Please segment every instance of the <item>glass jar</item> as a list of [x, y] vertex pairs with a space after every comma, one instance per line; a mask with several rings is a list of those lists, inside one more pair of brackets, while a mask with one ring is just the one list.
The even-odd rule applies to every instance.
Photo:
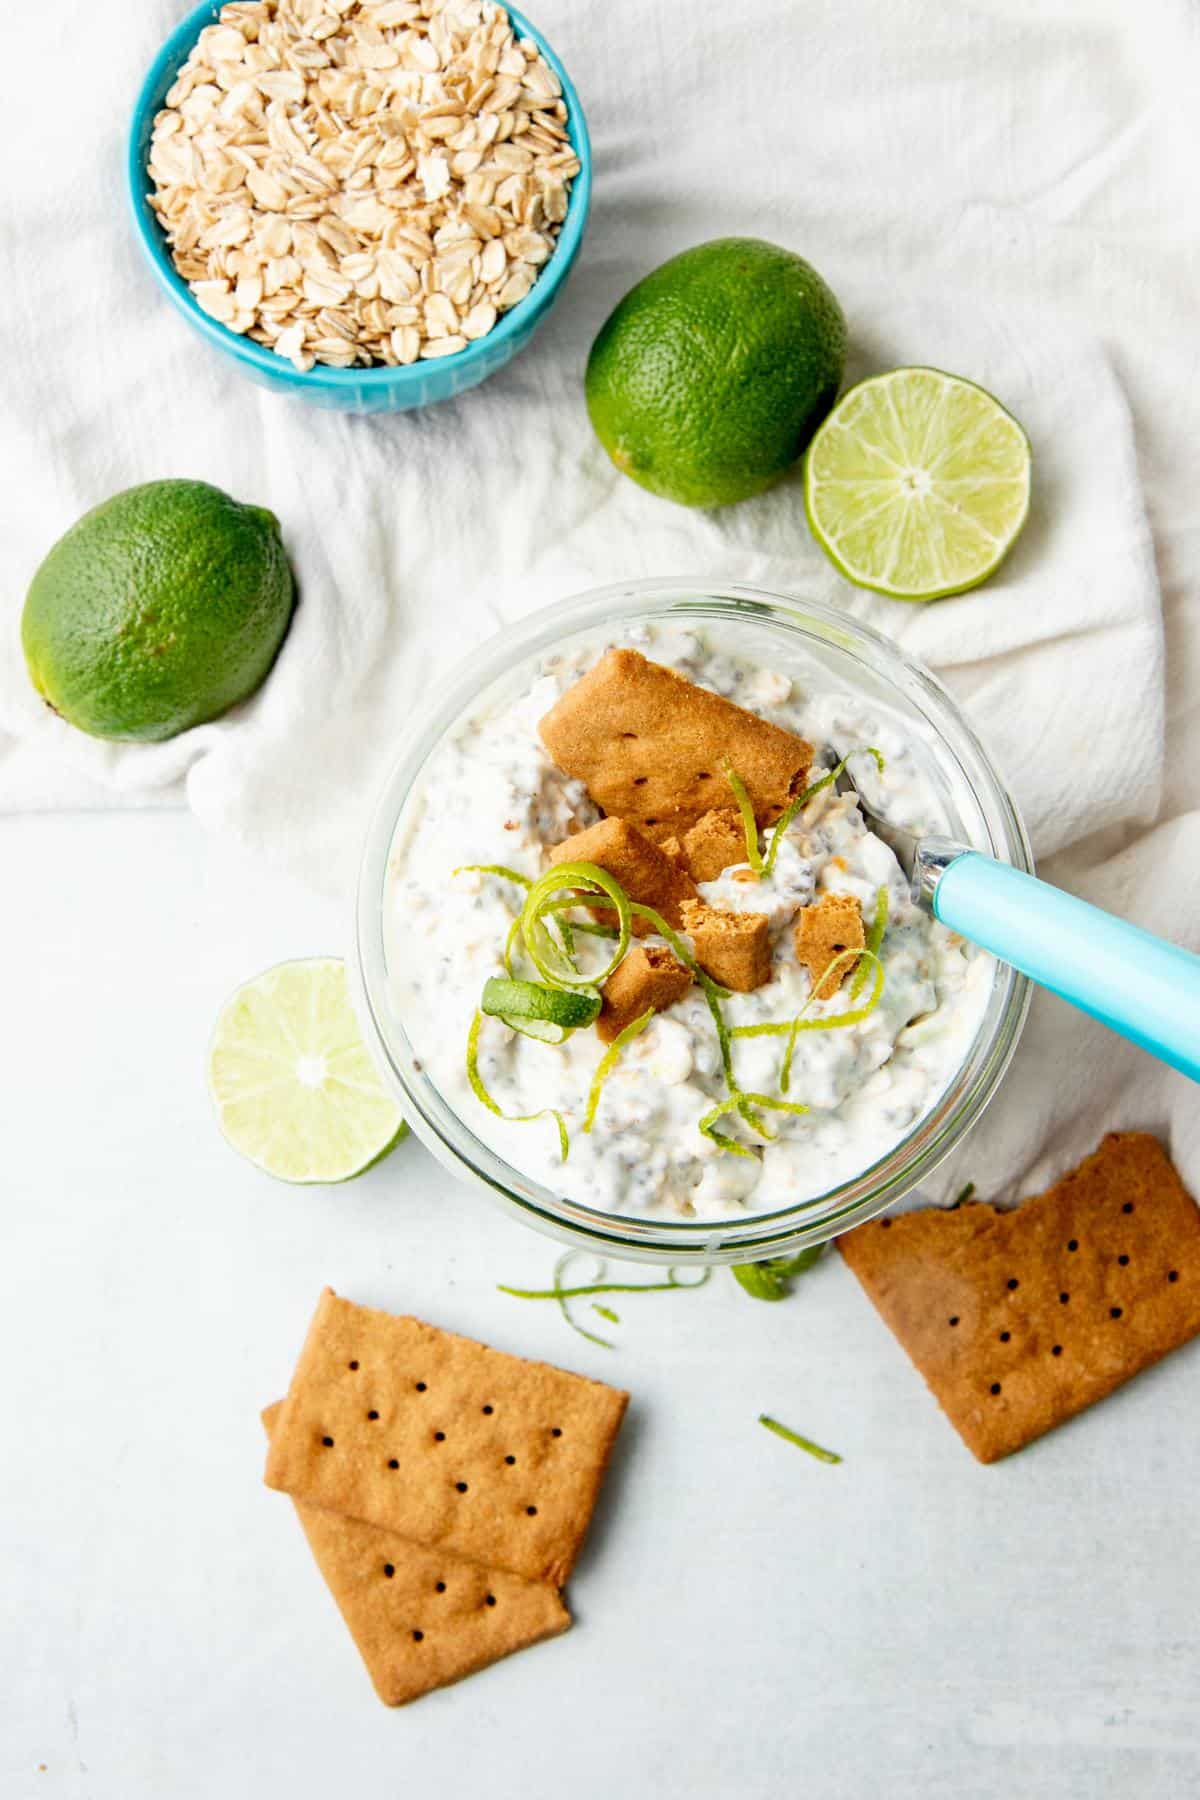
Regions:
[[1029, 872], [1033, 868], [1029, 844], [1015, 805], [981, 743], [944, 687], [885, 636], [823, 605], [734, 584], [651, 579], [596, 589], [543, 610], [504, 631], [463, 662], [409, 726], [369, 827], [357, 894], [356, 946], [357, 996], [364, 1030], [382, 1074], [420, 1140], [453, 1172], [491, 1192], [526, 1223], [560, 1240], [611, 1257], [670, 1264], [727, 1264], [764, 1259], [827, 1239], [874, 1216], [919, 1185], [969, 1130], [995, 1091], [1015, 1049], [1028, 1010], [1030, 985], [1015, 970], [995, 963], [986, 1008], [963, 1062], [935, 1104], [888, 1154], [824, 1194], [769, 1212], [680, 1220], [605, 1212], [555, 1192], [501, 1158], [443, 1095], [425, 1068], [391, 990], [385, 936], [385, 892], [394, 838], [430, 758], [444, 739], [474, 715], [515, 699], [528, 688], [543, 657], [604, 635], [622, 639], [638, 624], [716, 625], [736, 634], [738, 654], [772, 669], [797, 664], [827, 674], [831, 684], [883, 707], [913, 734], [944, 810], [948, 832], [963, 843]]

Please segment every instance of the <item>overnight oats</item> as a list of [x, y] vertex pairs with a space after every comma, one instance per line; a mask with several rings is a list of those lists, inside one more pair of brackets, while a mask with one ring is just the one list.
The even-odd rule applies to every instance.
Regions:
[[805, 1207], [889, 1157], [936, 1108], [975, 1046], [996, 985], [995, 963], [918, 908], [892, 848], [863, 821], [857, 790], [880, 818], [921, 835], [954, 827], [922, 739], [900, 713], [800, 659], [765, 661], [751, 634], [723, 621], [663, 619], [619, 626], [533, 658], [524, 685], [468, 710], [430, 754], [405, 801], [388, 853], [382, 920], [391, 1012], [404, 1023], [417, 1068], [474, 1136], [540, 1188], [604, 1214], [674, 1222], [726, 1220]]

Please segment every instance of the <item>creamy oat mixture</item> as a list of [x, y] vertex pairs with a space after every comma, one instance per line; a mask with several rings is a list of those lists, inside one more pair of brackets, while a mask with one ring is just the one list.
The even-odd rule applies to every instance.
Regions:
[[[513, 1166], [562, 1195], [604, 1211], [670, 1218], [716, 1218], [770, 1211], [818, 1197], [886, 1155], [934, 1105], [970, 1049], [991, 992], [993, 963], [916, 907], [892, 850], [866, 827], [855, 800], [826, 788], [792, 822], [769, 877], [739, 881], [737, 868], [699, 886], [703, 899], [720, 908], [770, 915], [773, 971], [766, 985], [723, 1002], [730, 1026], [793, 1019], [810, 1000], [810, 974], [796, 961], [792, 929], [799, 909], [827, 892], [852, 894], [870, 922], [881, 884], [889, 889], [889, 920], [880, 953], [886, 977], [877, 1006], [860, 1024], [798, 1036], [787, 1098], [811, 1109], [804, 1115], [769, 1114], [777, 1139], [765, 1145], [734, 1119], [721, 1122], [757, 1149], [752, 1159], [725, 1152], [699, 1132], [699, 1122], [726, 1093], [712, 1017], [697, 986], [626, 1046], [605, 1085], [592, 1132], [582, 1130], [589, 1089], [604, 1048], [593, 1029], [578, 1030], [562, 1047], [538, 1043], [489, 1017], [482, 1025], [479, 1070], [492, 1096], [507, 1114], [559, 1108], [570, 1132], [570, 1154], [564, 1165], [552, 1119], [517, 1124], [496, 1118], [477, 1101], [468, 1084], [465, 1046], [486, 978], [503, 973], [502, 948], [525, 891], [499, 877], [453, 871], [463, 863], [500, 863], [534, 878], [547, 866], [547, 850], [599, 817], [583, 786], [555, 768], [537, 733], [538, 722], [608, 645], [596, 642], [544, 660], [525, 694], [465, 723], [434, 754], [396, 833], [385, 903], [385, 930], [394, 1004], [429, 1075], [471, 1130]], [[856, 780], [881, 815], [916, 832], [949, 828], [926, 763], [899, 718], [847, 692], [830, 692], [824, 674], [796, 679], [738, 656], [719, 629], [687, 630], [668, 624], [632, 628], [621, 641], [815, 745], [812, 779], [854, 748], [873, 744], [886, 758], [882, 776], [865, 755], [853, 763]], [[765, 1037], [735, 1041], [735, 1072], [743, 1091], [777, 1093], [784, 1038]], [[851, 1006], [849, 981], [831, 1000], [808, 1004], [805, 1017], [831, 1017]], [[870, 996], [869, 974], [856, 1006]]]

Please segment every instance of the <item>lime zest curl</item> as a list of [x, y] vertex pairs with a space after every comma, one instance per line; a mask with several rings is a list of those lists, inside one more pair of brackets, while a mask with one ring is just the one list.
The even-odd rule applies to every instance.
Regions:
[[[889, 891], [884, 884], [877, 891], [873, 920], [863, 948], [847, 949], [834, 956], [811, 987], [808, 998], [793, 1020], [761, 1023], [734, 1027], [730, 1035], [735, 1039], [785, 1035], [788, 1041], [780, 1072], [780, 1092], [788, 1093], [796, 1040], [801, 1033], [846, 1028], [862, 1022], [876, 1009], [883, 992], [886, 973], [879, 953], [886, 929], [889, 906]], [[875, 968], [872, 991], [864, 1006], [849, 1008], [831, 1016], [809, 1018], [805, 1016], [817, 993], [840, 965], [848, 966], [853, 960], [857, 965], [849, 996], [853, 1002], [860, 990], [868, 967]]]
[[[696, 1280], [679, 1280], [674, 1267], [667, 1268], [667, 1281], [639, 1283], [608, 1282], [603, 1280], [608, 1265], [602, 1260], [595, 1260], [595, 1277], [593, 1282], [567, 1286], [563, 1280], [570, 1265], [586, 1252], [571, 1249], [559, 1258], [554, 1268], [553, 1285], [547, 1289], [524, 1289], [497, 1283], [497, 1291], [524, 1300], [554, 1300], [569, 1326], [588, 1341], [609, 1349], [617, 1348], [611, 1341], [586, 1329], [571, 1316], [567, 1303], [571, 1299], [618, 1293], [645, 1293], [694, 1290], [705, 1286], [711, 1277], [712, 1268], [705, 1268]], [[596, 1312], [613, 1322], [620, 1322], [610, 1308], [595, 1307]]]
[[885, 768], [885, 759], [877, 747], [860, 746], [849, 752], [831, 769], [789, 801], [775, 823], [765, 855], [760, 849], [758, 825], [752, 801], [744, 781], [727, 761], [722, 766], [740, 815], [745, 835], [748, 865], [758, 877], [769, 876], [773, 871], [784, 835], [797, 815], [817, 794], [837, 780], [852, 756], [862, 753], [872, 755], [881, 774]]
[[727, 760], [722, 765], [724, 774], [733, 794], [741, 819], [745, 836], [748, 863], [752, 871], [759, 876], [763, 874], [765, 865], [759, 846], [759, 833], [754, 809], [747, 789], [742, 779]]
[[[877, 891], [873, 918], [866, 937], [865, 949], [869, 957], [878, 957], [886, 929], [889, 913], [889, 889], [884, 883]], [[864, 984], [868, 962], [860, 962], [851, 980], [849, 996], [852, 1001], [856, 999]]]
[[760, 1093], [746, 1092], [737, 1087], [728, 1099], [715, 1105], [699, 1122], [699, 1130], [721, 1148], [735, 1154], [753, 1158], [755, 1153], [754, 1149], [729, 1135], [715, 1129], [716, 1122], [722, 1117], [735, 1111], [768, 1142], [774, 1141], [777, 1134], [772, 1131], [755, 1111], [755, 1107], [763, 1107], [796, 1116], [803, 1116], [810, 1110], [807, 1106]]
[[565, 1164], [569, 1154], [570, 1140], [563, 1114], [556, 1109], [544, 1108], [536, 1112], [522, 1115], [507, 1115], [488, 1091], [478, 1067], [479, 1038], [484, 1017], [483, 1011], [476, 1009], [468, 1034], [466, 1064], [468, 1082], [477, 1100], [495, 1116], [508, 1122], [534, 1122], [549, 1115], [555, 1120], [558, 1132], [561, 1161]]
[[[548, 870], [530, 886], [520, 918], [520, 936], [529, 959], [543, 979], [553, 986], [572, 988], [598, 988], [614, 972], [629, 948], [631, 929], [631, 904], [621, 884], [597, 864], [582, 861], [561, 863]], [[568, 909], [557, 909], [551, 914], [564, 937], [557, 944], [544, 920], [551, 903], [564, 888], [581, 891], [583, 895], [601, 895], [611, 901], [618, 919], [617, 944], [611, 958], [601, 971], [583, 976], [575, 964], [570, 924], [562, 915]]]
[[773, 1036], [786, 1036], [788, 1041], [780, 1072], [780, 1091], [785, 1094], [789, 1091], [791, 1066], [797, 1038], [802, 1032], [821, 1031], [848, 1027], [864, 1021], [875, 1010], [883, 991], [885, 978], [883, 965], [878, 955], [863, 948], [844, 951], [834, 957], [823, 972], [819, 982], [814, 984], [814, 992], [839, 965], [856, 957], [865, 959], [876, 968], [872, 994], [863, 1006], [846, 1010], [831, 1017], [806, 1018], [805, 1013], [815, 997], [812, 992], [794, 1019], [790, 1021], [768, 1022], [734, 1028], [732, 1035], [737, 1038]]
[[864, 949], [856, 953], [843, 952], [832, 960], [822, 977], [822, 984], [838, 962], [854, 954], [874, 966], [875, 974], [871, 995], [863, 1006], [843, 1012], [830, 1019], [817, 1020], [802, 1017], [803, 1011], [792, 1022], [786, 1050], [780, 1071], [780, 1089], [784, 1094], [789, 1090], [791, 1069], [797, 1038], [803, 1032], [832, 1028], [845, 1028], [865, 1021], [877, 1006], [883, 992], [885, 978], [883, 965], [878, 956]]
[[787, 830], [795, 818], [817, 794], [835, 782], [844, 770], [852, 757], [859, 754], [867, 754], [873, 757], [880, 773], [884, 772], [885, 760], [881, 752], [873, 746], [860, 746], [846, 753], [836, 765], [789, 802], [775, 823], [763, 862], [762, 873], [769, 875], [773, 872], [779, 849]]
[[596, 1069], [590, 1089], [583, 1127], [583, 1133], [590, 1133], [596, 1117], [604, 1084], [614, 1069], [624, 1048], [645, 1030], [655, 1015], [655, 1007], [649, 1007], [646, 1011], [621, 1030], [606, 1051]]

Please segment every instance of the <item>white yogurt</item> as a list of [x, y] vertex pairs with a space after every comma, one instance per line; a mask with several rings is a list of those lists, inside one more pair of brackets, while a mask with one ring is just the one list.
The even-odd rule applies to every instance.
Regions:
[[[479, 1069], [487, 1089], [508, 1115], [559, 1109], [570, 1133], [570, 1157], [562, 1163], [553, 1119], [517, 1123], [496, 1118], [472, 1094], [466, 1071], [466, 1039], [487, 977], [503, 973], [502, 950], [525, 890], [497, 876], [452, 872], [463, 863], [499, 863], [534, 879], [546, 868], [548, 849], [599, 817], [583, 786], [556, 769], [537, 734], [537, 722], [609, 645], [599, 641], [547, 659], [520, 698], [469, 718], [434, 752], [396, 830], [385, 898], [385, 938], [393, 1001], [426, 1072], [473, 1132], [511, 1165], [557, 1193], [604, 1211], [662, 1218], [721, 1218], [769, 1211], [815, 1199], [889, 1153], [934, 1106], [968, 1053], [991, 995], [994, 963], [916, 907], [892, 850], [866, 827], [856, 801], [827, 788], [789, 826], [771, 876], [739, 882], [731, 869], [699, 889], [715, 907], [767, 913], [772, 928], [772, 975], [763, 987], [723, 1002], [729, 1026], [834, 1016], [850, 1007], [849, 982], [828, 1002], [809, 1004], [809, 973], [796, 960], [792, 932], [799, 909], [826, 891], [853, 894], [869, 923], [880, 885], [889, 888], [889, 920], [880, 953], [886, 977], [878, 1004], [861, 1023], [797, 1037], [787, 1098], [810, 1108], [803, 1116], [768, 1113], [775, 1140], [765, 1143], [735, 1117], [720, 1122], [755, 1151], [750, 1158], [722, 1150], [698, 1129], [701, 1120], [726, 1094], [718, 1043], [704, 995], [695, 987], [626, 1047], [604, 1088], [592, 1132], [582, 1131], [591, 1081], [605, 1048], [592, 1029], [577, 1031], [562, 1047], [542, 1044], [486, 1018], [480, 1037]], [[855, 777], [881, 816], [917, 831], [945, 831], [950, 826], [926, 761], [897, 717], [814, 676], [801, 681], [741, 658], [717, 628], [691, 631], [668, 624], [636, 627], [621, 641], [815, 744], [814, 774], [857, 746], [875, 745], [887, 760], [881, 776], [867, 756], [854, 760]], [[784, 1037], [736, 1039], [734, 1071], [742, 1090], [778, 1095]], [[874, 970], [868, 970], [856, 1006], [869, 997]]]

